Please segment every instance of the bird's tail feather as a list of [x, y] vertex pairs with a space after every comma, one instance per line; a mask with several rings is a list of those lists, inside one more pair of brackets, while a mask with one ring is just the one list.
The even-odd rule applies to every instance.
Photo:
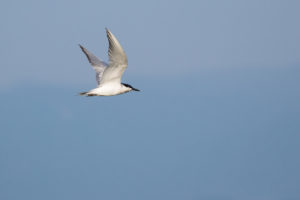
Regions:
[[80, 93], [79, 94], [79, 95], [84, 96], [89, 96], [87, 97], [93, 96], [97, 96], [97, 95], [92, 93], [86, 92], [82, 92]]

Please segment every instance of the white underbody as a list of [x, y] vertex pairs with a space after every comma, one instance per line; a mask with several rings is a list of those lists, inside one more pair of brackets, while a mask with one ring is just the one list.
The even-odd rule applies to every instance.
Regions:
[[107, 37], [109, 42], [109, 48], [108, 52], [109, 58], [109, 64], [102, 61], [95, 56], [86, 49], [80, 45], [80, 47], [87, 57], [90, 63], [96, 72], [96, 76], [98, 87], [87, 92], [80, 93], [80, 95], [91, 96], [111, 96], [125, 93], [133, 90], [140, 91], [127, 84], [121, 84], [121, 78], [124, 72], [128, 65], [127, 57], [123, 49], [118, 41], [112, 33], [106, 28]]
[[114, 82], [110, 83], [100, 84], [98, 88], [93, 89], [86, 93], [87, 97], [88, 95], [105, 96], [111, 96], [125, 93], [131, 91], [132, 89], [121, 84], [115, 83]]

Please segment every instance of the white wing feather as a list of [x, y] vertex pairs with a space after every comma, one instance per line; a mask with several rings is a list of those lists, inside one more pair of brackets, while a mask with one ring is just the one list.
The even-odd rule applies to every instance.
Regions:
[[114, 35], [107, 29], [106, 30], [107, 36], [109, 43], [109, 48], [108, 52], [109, 58], [109, 66], [104, 70], [103, 75], [101, 79], [100, 84], [103, 84], [109, 82], [115, 82], [120, 84], [121, 82], [121, 78], [123, 73], [127, 67], [128, 63], [126, 55], [120, 44]]
[[85, 48], [83, 46], [79, 45], [81, 49], [86, 56], [89, 62], [92, 66], [93, 68], [96, 72], [96, 78], [98, 85], [100, 84], [103, 73], [107, 67], [108, 66], [107, 63], [104, 62], [99, 59]]

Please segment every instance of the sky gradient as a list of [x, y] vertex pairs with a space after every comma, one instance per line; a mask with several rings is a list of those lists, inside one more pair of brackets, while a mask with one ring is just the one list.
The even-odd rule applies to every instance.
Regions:
[[[300, 182], [300, 123], [300, 40], [299, 13], [300, 3], [296, 1], [233, 1], [106, 1], [1, 1], [0, 6], [1, 39], [0, 80], [0, 126], [0, 199], [11, 200], [23, 199], [30, 200], [129, 199], [150, 200], [154, 199], [263, 200], [295, 200], [300, 198], [299, 186]], [[81, 44], [106, 62], [108, 44], [105, 33], [105, 27], [109, 28], [121, 43], [128, 57], [129, 64], [122, 81], [142, 90], [113, 97], [81, 97], [76, 94], [96, 87], [95, 73], [77, 44]]]

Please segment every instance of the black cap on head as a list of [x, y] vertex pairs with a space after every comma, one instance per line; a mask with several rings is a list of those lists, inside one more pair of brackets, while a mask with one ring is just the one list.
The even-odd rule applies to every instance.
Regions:
[[123, 85], [130, 88], [135, 91], [141, 91], [138, 89], [134, 88], [130, 85], [125, 83], [122, 83]]

